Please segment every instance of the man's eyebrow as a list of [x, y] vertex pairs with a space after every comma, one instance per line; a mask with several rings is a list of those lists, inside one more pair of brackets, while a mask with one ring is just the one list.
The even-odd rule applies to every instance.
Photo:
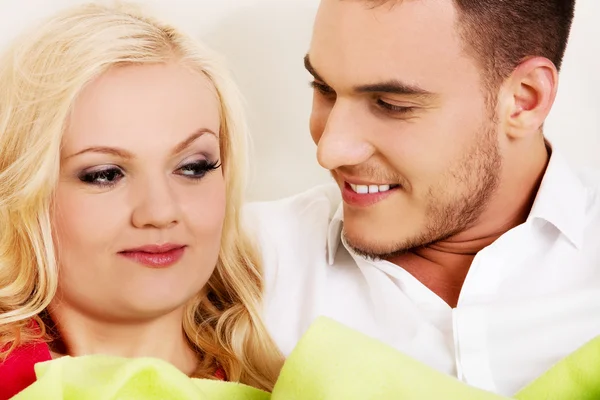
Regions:
[[[391, 80], [383, 82], [363, 85], [354, 88], [355, 92], [364, 94], [367, 93], [384, 93], [401, 95], [422, 98], [429, 98], [434, 96], [434, 93], [428, 91], [416, 85], [407, 84], [397, 80]], [[314, 79], [325, 83], [325, 81], [314, 68], [310, 61], [308, 53], [304, 58], [304, 65], [306, 69], [314, 78]]]
[[308, 53], [304, 58], [304, 65], [306, 69], [314, 78], [316, 80], [323, 82], [325, 82], [321, 77], [316, 71], [312, 65], [309, 58], [309, 57]]
[[359, 93], [382, 93], [395, 94], [423, 98], [433, 97], [434, 94], [418, 86], [407, 84], [397, 80], [390, 80], [384, 82], [372, 84], [362, 85], [355, 88], [354, 90]]

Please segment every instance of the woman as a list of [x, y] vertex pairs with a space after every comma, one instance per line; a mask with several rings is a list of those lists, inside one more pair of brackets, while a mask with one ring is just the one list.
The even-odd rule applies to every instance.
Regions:
[[61, 13], [16, 43], [0, 63], [0, 351], [0, 376], [13, 378], [0, 380], [0, 398], [10, 396], [33, 380], [33, 362], [64, 355], [105, 354], [127, 357], [154, 357], [166, 360], [193, 378], [225, 378], [270, 391], [283, 360], [260, 320], [261, 271], [256, 252], [240, 227], [246, 135], [238, 94], [214, 54], [174, 28], [142, 15], [138, 10], [87, 5]]

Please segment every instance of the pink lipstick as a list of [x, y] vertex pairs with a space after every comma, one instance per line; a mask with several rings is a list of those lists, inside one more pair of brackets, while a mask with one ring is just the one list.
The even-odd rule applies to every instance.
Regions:
[[178, 262], [182, 257], [185, 251], [186, 246], [175, 244], [165, 244], [161, 245], [148, 245], [119, 252], [119, 254], [131, 260], [149, 267], [156, 268], [162, 268], [171, 266]]

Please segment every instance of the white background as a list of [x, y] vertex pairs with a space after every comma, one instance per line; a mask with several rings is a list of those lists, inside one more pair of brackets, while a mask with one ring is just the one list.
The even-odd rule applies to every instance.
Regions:
[[[253, 161], [254, 169], [248, 195], [252, 199], [272, 199], [292, 194], [329, 180], [328, 174], [319, 167], [315, 158], [315, 147], [310, 138], [308, 124], [311, 102], [311, 92], [308, 87], [309, 75], [304, 71], [302, 59], [308, 48], [314, 16], [319, 0], [145, 0], [151, 10], [169, 20], [226, 55], [247, 103], [247, 112], [254, 142]], [[554, 145], [576, 164], [600, 168], [600, 0], [578, 0], [575, 21], [562, 73], [558, 99], [546, 126], [546, 133]], [[81, 0], [0, 0], [0, 48], [24, 28], [63, 7], [85, 2]]]

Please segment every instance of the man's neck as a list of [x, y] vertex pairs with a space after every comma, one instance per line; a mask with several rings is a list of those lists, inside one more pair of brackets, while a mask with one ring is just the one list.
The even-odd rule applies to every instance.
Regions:
[[60, 356], [64, 355], [77, 356], [99, 354], [130, 358], [143, 357], [150, 357], [162, 359], [172, 364], [186, 374], [190, 375], [196, 370], [198, 362], [197, 354], [190, 346], [185, 337], [182, 327], [183, 314], [182, 310], [178, 310], [168, 315], [156, 319], [129, 324], [106, 321], [101, 321], [69, 307], [59, 306], [54, 309], [51, 316], [60, 337], [60, 347], [53, 351], [53, 356]]
[[389, 260], [405, 269], [452, 307], [457, 306], [462, 287], [473, 260], [479, 251], [490, 245], [506, 232], [526, 221], [539, 187], [548, 163], [549, 153], [544, 146], [529, 154], [521, 165], [506, 165], [502, 183], [495, 196], [479, 219], [477, 223], [462, 232], [447, 239]]

